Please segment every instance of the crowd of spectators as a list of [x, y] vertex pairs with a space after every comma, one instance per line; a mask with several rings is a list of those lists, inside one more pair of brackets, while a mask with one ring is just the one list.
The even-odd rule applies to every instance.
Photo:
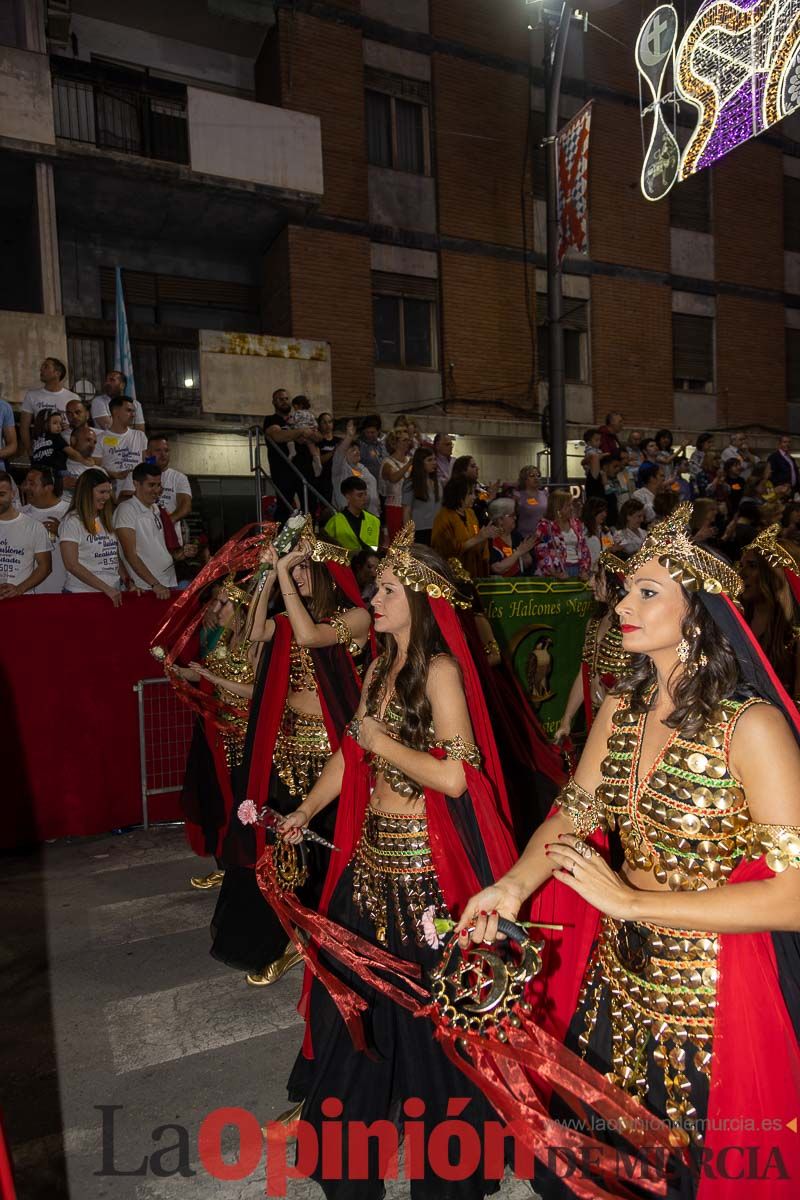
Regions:
[[[152, 592], [165, 599], [199, 554], [199, 546], [188, 537], [185, 524], [193, 503], [188, 476], [170, 466], [170, 448], [167, 434], [145, 431], [144, 413], [138, 401], [126, 395], [127, 379], [121, 371], [109, 371], [101, 392], [88, 404], [65, 386], [66, 368], [58, 358], [48, 357], [40, 364], [40, 387], [26, 392], [21, 407], [18, 436], [11, 405], [0, 400], [0, 599], [34, 593], [101, 592], [118, 606], [123, 588]], [[8, 469], [20, 454], [28, 458], [28, 467]]]
[[[670, 429], [625, 431], [622, 413], [610, 412], [602, 426], [586, 430], [580, 452], [583, 482], [569, 488], [546, 485], [536, 465], [522, 465], [515, 482], [481, 483], [479, 466], [473, 455], [455, 455], [455, 438], [449, 433], [422, 434], [416, 423], [401, 415], [386, 432], [379, 416], [327, 425], [314, 428], [304, 407], [302, 423], [294, 424], [288, 393], [275, 393], [275, 413], [264, 421], [268, 439], [281, 432], [278, 441], [311, 444], [313, 486], [333, 508], [322, 522], [327, 536], [356, 552], [361, 568], [385, 547], [405, 520], [414, 520], [417, 540], [431, 545], [446, 558], [457, 558], [472, 577], [531, 575], [587, 580], [604, 549], [615, 547], [625, 557], [641, 547], [650, 524], [668, 515], [683, 500], [701, 501], [696, 511], [703, 514], [698, 536], [734, 562], [763, 526], [781, 519], [800, 541], [800, 481], [789, 435], [780, 435], [774, 452], [761, 462], [740, 431], [725, 437], [704, 432], [688, 445], [676, 445]], [[283, 462], [288, 506], [301, 503], [295, 474]]]
[[[694, 536], [735, 562], [764, 525], [780, 520], [787, 537], [800, 540], [800, 477], [788, 434], [779, 436], [774, 451], [761, 462], [739, 430], [726, 437], [704, 432], [690, 444], [676, 446], [670, 429], [625, 431], [623, 414], [611, 411], [601, 427], [586, 429], [580, 454], [583, 483], [566, 488], [546, 484], [535, 464], [522, 465], [514, 481], [481, 483], [478, 461], [471, 455], [455, 455], [455, 437], [446, 431], [425, 435], [413, 419], [400, 415], [386, 431], [379, 415], [336, 422], [328, 411], [315, 416], [308, 398], [277, 389], [264, 424], [277, 519], [307, 505], [326, 535], [354, 552], [366, 591], [374, 584], [373, 562], [406, 520], [414, 520], [417, 540], [460, 562], [472, 578], [532, 575], [587, 580], [603, 549], [614, 547], [627, 556], [641, 546], [649, 526], [685, 499], [696, 500]], [[59, 359], [47, 358], [40, 367], [40, 387], [25, 393], [17, 432], [11, 407], [0, 400], [0, 599], [33, 592], [100, 591], [118, 605], [122, 588], [149, 590], [162, 597], [181, 583], [199, 552], [185, 524], [193, 505], [188, 477], [171, 466], [168, 435], [147, 431], [141, 405], [126, 394], [127, 378], [119, 371], [108, 372], [101, 392], [89, 405], [63, 385], [67, 371]], [[29, 457], [26, 471], [10, 473], [7, 468], [20, 451]]]

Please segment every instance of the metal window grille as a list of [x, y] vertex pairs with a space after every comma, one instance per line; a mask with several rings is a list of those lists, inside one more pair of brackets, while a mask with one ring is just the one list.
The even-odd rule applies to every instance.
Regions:
[[189, 163], [188, 130], [185, 98], [175, 94], [175, 85], [169, 85], [168, 94], [161, 94], [166, 85], [159, 85], [131, 71], [108, 71], [87, 64], [54, 60], [53, 81], [53, 96], [55, 131], [57, 137], [94, 145], [100, 148], [183, 164]]
[[133, 688], [137, 695], [140, 756], [140, 771], [143, 825], [146, 830], [149, 826], [149, 796], [180, 792], [182, 787], [195, 718], [191, 709], [180, 700], [167, 679], [159, 677], [139, 681]]

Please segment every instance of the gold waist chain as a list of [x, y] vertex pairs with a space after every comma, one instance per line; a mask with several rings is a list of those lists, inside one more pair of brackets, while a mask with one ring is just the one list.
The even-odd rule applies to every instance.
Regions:
[[286, 704], [283, 711], [273, 754], [273, 765], [292, 796], [299, 795], [305, 797], [319, 777], [331, 753], [330, 745], [323, 717], [319, 715], [300, 713]]
[[368, 807], [353, 861], [353, 890], [354, 902], [363, 915], [368, 915], [374, 924], [377, 940], [386, 945], [389, 921], [393, 920], [402, 942], [409, 942], [409, 930], [419, 946], [426, 942], [421, 919], [426, 910], [433, 908], [435, 917], [448, 915], [433, 863], [425, 816], [383, 812]]
[[702, 1129], [696, 1125], [697, 1114], [691, 1095], [692, 1084], [687, 1075], [687, 1058], [690, 1054], [695, 1070], [710, 1077], [716, 992], [718, 942], [715, 936], [704, 932], [671, 930], [648, 924], [618, 921], [605, 916], [579, 1001], [579, 1008], [592, 996], [585, 1013], [585, 1028], [579, 1039], [582, 1054], [587, 1049], [598, 1018], [604, 984], [608, 990], [612, 1045], [611, 1081], [644, 1102], [649, 1089], [647, 1078], [648, 1055], [664, 1074], [667, 1120], [672, 1124], [675, 1143], [702, 1142]]

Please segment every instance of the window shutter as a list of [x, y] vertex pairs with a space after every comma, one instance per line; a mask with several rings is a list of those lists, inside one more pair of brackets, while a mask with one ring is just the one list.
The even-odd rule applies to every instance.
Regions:
[[382, 272], [372, 272], [372, 289], [375, 294], [402, 296], [436, 301], [438, 297], [438, 279]]

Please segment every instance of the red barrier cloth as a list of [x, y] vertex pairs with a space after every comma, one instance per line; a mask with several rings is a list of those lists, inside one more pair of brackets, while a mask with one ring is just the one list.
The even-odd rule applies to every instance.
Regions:
[[[96, 834], [142, 822], [137, 697], [133, 689], [138, 680], [158, 677], [162, 671], [147, 647], [170, 605], [150, 594], [125, 596], [119, 609], [102, 594], [55, 594], [27, 596], [0, 601], [4, 635], [0, 641], [0, 684], [3, 803], [0, 821], [0, 848], [7, 849], [55, 838]], [[180, 820], [179, 794], [150, 797], [150, 820]]]

